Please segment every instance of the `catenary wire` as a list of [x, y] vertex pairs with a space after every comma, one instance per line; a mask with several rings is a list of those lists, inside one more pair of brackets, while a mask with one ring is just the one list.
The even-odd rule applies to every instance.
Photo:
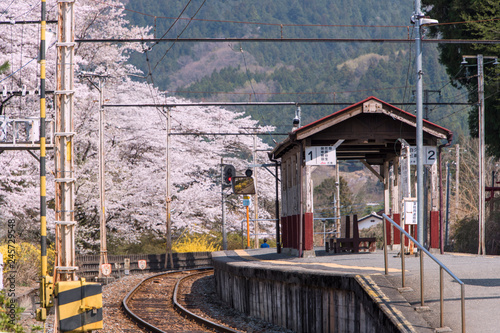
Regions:
[[[159, 64], [164, 58], [171, 49], [176, 43], [178, 38], [181, 37], [184, 32], [189, 26], [191, 24], [192, 20], [190, 20], [186, 25], [179, 35], [178, 35], [176, 39], [170, 46], [166, 51], [164, 54], [156, 64], [153, 69], [154, 71], [156, 68]], [[206, 0], [204, 0], [202, 4], [200, 5], [198, 9], [195, 13], [192, 18], [194, 18], [199, 12], [206, 2]]]

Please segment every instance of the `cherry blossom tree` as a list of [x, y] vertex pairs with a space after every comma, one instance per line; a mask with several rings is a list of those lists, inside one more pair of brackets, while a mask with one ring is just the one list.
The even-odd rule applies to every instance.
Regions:
[[[121, 107], [105, 109], [106, 210], [108, 235], [126, 241], [135, 241], [146, 231], [164, 235], [166, 216], [166, 108]], [[259, 127], [259, 123], [242, 112], [216, 107], [191, 107], [171, 108], [172, 129], [171, 142], [172, 226], [175, 231], [205, 232], [219, 228], [221, 219], [221, 157], [225, 163], [234, 164], [239, 173], [243, 173], [252, 158], [253, 136], [208, 135], [203, 133], [245, 133], [245, 128]], [[76, 200], [77, 236], [83, 252], [99, 243], [98, 148], [98, 91], [83, 77], [75, 82], [75, 170], [77, 175]], [[127, 63], [127, 53], [132, 50], [141, 51], [143, 46], [136, 44], [80, 43], [75, 50], [76, 77], [80, 72], [105, 73], [109, 75], [104, 91], [106, 104], [126, 104], [181, 103], [186, 101], [169, 97], [145, 80], [132, 80], [133, 75], [144, 75]], [[37, 235], [39, 207], [39, 178], [38, 163], [26, 151], [5, 151], [0, 157], [0, 219], [14, 218], [33, 235]], [[0, 31], [0, 63], [9, 61], [12, 70], [0, 75], [1, 82], [11, 90], [22, 89], [24, 84], [30, 89], [35, 89], [39, 83], [37, 60], [40, 27], [28, 25], [2, 25]], [[88, 1], [75, 3], [76, 38], [148, 37], [148, 29], [129, 26], [123, 15], [124, 8], [119, 1]], [[4, 20], [39, 20], [39, 1], [31, 0], [15, 1], [7, 8], [0, 7], [0, 17]], [[35, 97], [13, 97], [3, 108], [8, 118], [38, 116], [39, 98]], [[229, 230], [239, 229], [244, 213], [239, 197], [230, 194], [227, 199], [226, 221]], [[258, 189], [261, 202], [274, 202], [274, 178], [268, 172], [260, 172]], [[48, 227], [54, 229], [54, 179], [50, 171], [47, 175]], [[55, 47], [51, 46], [47, 53], [47, 90], [55, 87]], [[47, 1], [49, 19], [55, 19], [57, 7], [55, 1]], [[257, 150], [271, 149], [259, 137]], [[259, 152], [257, 164], [267, 162], [267, 154]], [[48, 102], [48, 117], [55, 117], [50, 96]], [[49, 152], [47, 170], [54, 170], [52, 153]], [[271, 218], [271, 214], [261, 206], [260, 218]], [[272, 127], [262, 126], [260, 131], [273, 131]], [[271, 231], [274, 224], [263, 225]]]

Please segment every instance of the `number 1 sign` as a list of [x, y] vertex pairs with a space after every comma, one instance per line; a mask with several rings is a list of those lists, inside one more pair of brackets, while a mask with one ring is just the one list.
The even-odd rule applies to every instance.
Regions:
[[317, 146], [313, 147], [306, 147], [306, 154], [305, 158], [306, 162], [306, 165], [336, 165], [336, 151], [335, 147], [331, 146]]

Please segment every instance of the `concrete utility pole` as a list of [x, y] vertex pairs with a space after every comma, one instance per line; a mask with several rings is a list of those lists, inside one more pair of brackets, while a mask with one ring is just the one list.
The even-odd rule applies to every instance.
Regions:
[[[87, 73], [83, 73], [78, 76], [86, 78], [99, 92], [99, 187], [100, 209], [100, 255], [99, 278], [102, 278], [102, 264], [108, 264], [107, 251], [106, 223], [105, 202], [105, 172], [104, 149], [104, 106], [103, 108], [104, 100], [104, 84], [109, 75], [105, 74]], [[99, 80], [97, 85], [90, 79], [95, 77]]]
[[485, 114], [484, 91], [484, 59], [495, 59], [494, 65], [498, 64], [497, 57], [495, 56], [484, 56], [481, 54], [474, 56], [465, 55], [463, 58], [462, 64], [467, 64], [466, 59], [477, 59], [478, 81], [478, 102], [479, 112], [478, 116], [479, 126], [479, 130], [478, 134], [479, 138], [479, 151], [478, 155], [479, 163], [479, 183], [478, 188], [479, 204], [478, 202], [479, 210], [479, 234], [478, 255], [486, 254], [485, 243], [485, 167], [485, 120], [484, 118]]
[[224, 165], [223, 158], [221, 158], [221, 196], [222, 216], [222, 227], [223, 247], [223, 251], [227, 250], [227, 241], [226, 228], [225, 207], [225, 200], [224, 187], [225, 189], [224, 182]]
[[455, 193], [455, 222], [458, 222], [459, 202], [460, 202], [459, 188], [460, 160], [460, 148], [459, 144], [455, 144], [456, 153], [456, 172]]
[[[422, 58], [421, 39], [421, 32], [420, 27], [424, 25], [439, 23], [435, 20], [425, 18], [421, 11], [421, 0], [415, 0], [415, 11], [411, 21], [415, 23], [416, 57], [416, 104], [417, 108], [416, 113], [416, 136], [417, 158], [417, 225], [418, 229], [417, 236], [417, 240], [423, 244], [425, 243], [424, 236], [424, 169], [423, 164], [424, 160], [423, 143], [423, 102], [422, 98], [423, 84]], [[423, 253], [420, 250], [420, 274], [421, 306], [424, 307], [424, 281], [423, 277], [424, 271]], [[404, 244], [402, 244], [402, 249], [404, 248]]]
[[[99, 182], [100, 204], [100, 244], [101, 248], [100, 255], [100, 268], [104, 264], [108, 264], [107, 251], [106, 228], [105, 198], [105, 174], [104, 151], [104, 110], [103, 106], [104, 84], [105, 76], [99, 76], [99, 91], [100, 95], [99, 100]], [[103, 271], [99, 270], [99, 277], [102, 277], [102, 272]]]
[[[255, 188], [254, 203], [254, 213], [255, 211], [254, 220], [255, 218], [254, 225], [254, 230], [255, 234], [254, 239], [254, 248], [259, 248], [259, 237], [258, 210], [258, 191], [257, 172], [258, 168], [254, 166], [253, 172]], [[254, 129], [253, 144], [253, 164], [256, 165], [257, 163], [257, 133], [256, 135], [257, 128]]]
[[171, 115], [170, 108], [167, 108], [167, 120], [166, 153], [166, 245], [165, 270], [167, 267], [167, 263], [170, 263], [170, 268], [173, 269], [172, 245], [171, 230], [171, 195], [170, 182], [171, 184], [170, 175], [170, 155], [169, 151], [170, 145], [171, 123]]

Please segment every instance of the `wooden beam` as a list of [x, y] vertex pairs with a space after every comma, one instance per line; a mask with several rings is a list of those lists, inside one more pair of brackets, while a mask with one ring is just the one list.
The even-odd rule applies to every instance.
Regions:
[[384, 177], [381, 176], [371, 165], [366, 162], [366, 160], [360, 160], [365, 166], [366, 167], [383, 183], [384, 181]]

